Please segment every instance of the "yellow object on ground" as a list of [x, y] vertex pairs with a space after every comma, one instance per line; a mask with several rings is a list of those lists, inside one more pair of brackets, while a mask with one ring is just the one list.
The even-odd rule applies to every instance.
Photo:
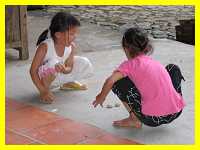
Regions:
[[87, 86], [84, 84], [82, 84], [78, 82], [71, 82], [63, 84], [60, 88], [60, 90], [87, 90]]

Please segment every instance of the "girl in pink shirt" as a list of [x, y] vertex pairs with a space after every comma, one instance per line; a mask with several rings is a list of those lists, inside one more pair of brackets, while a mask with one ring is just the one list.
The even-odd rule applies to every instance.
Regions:
[[122, 41], [122, 45], [125, 53], [128, 59], [121, 64], [105, 82], [101, 91], [96, 97], [96, 99], [93, 103], [94, 107], [100, 104], [102, 107], [107, 95], [111, 89], [118, 97], [122, 102], [130, 114], [129, 117], [118, 121], [114, 121], [113, 125], [117, 126], [141, 128], [142, 123], [149, 126], [155, 127], [163, 124], [167, 124], [179, 117], [185, 105], [184, 101], [182, 97], [181, 86], [181, 80], [184, 79], [178, 66], [173, 64], [170, 64], [165, 67], [158, 62], [154, 60], [149, 56], [145, 55], [152, 53], [152, 48], [150, 44], [147, 35], [143, 33], [140, 29], [134, 28], [129, 28], [124, 34]]

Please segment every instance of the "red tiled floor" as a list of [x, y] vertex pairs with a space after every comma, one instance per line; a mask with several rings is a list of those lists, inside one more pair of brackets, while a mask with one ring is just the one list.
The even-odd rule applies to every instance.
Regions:
[[39, 140], [45, 143], [50, 144], [75, 144], [80, 142], [89, 138], [94, 138], [101, 135], [106, 132], [102, 130], [93, 126], [81, 123], [76, 122], [68, 119], [63, 119], [65, 120], [60, 120], [41, 127], [36, 129], [31, 130], [30, 132], [26, 133], [27, 135]]
[[30, 143], [29, 145], [42, 145], [42, 143], [36, 142], [32, 142], [34, 143]]
[[20, 135], [8, 130], [6, 130], [6, 144], [29, 144], [34, 142], [34, 141], [24, 136]]
[[112, 135], [108, 133], [107, 133], [103, 135], [95, 138], [89, 139], [81, 143], [82, 144], [103, 144], [107, 145], [105, 144], [110, 144], [114, 145], [115, 144], [122, 145], [126, 144], [127, 145], [140, 144], [138, 143], [128, 139], [122, 138], [118, 136]]
[[15, 111], [26, 107], [29, 106], [23, 103], [17, 102], [16, 101], [9, 98], [6, 98], [6, 102], [5, 103], [6, 107], [4, 108], [6, 108], [6, 112], [11, 111]]
[[53, 113], [44, 111], [35, 107], [26, 105], [7, 98], [6, 107], [7, 111], [6, 112], [6, 144], [138, 144], [136, 142], [106, 133], [105, 131], [91, 125], [78, 122], [68, 119], [66, 119]]
[[12, 129], [13, 129], [19, 132], [24, 132], [31, 129], [44, 125], [57, 120], [61, 119], [63, 118], [59, 116], [52, 113], [47, 112], [43, 111], [40, 109], [30, 106], [20, 109], [14, 112], [6, 112], [6, 127]]

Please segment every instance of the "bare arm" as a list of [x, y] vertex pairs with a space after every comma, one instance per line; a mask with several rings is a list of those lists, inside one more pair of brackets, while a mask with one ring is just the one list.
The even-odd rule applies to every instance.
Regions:
[[72, 46], [72, 50], [69, 56], [66, 60], [65, 63], [65, 70], [66, 71], [62, 72], [66, 74], [71, 72], [73, 68], [74, 60], [75, 45], [73, 42]]
[[46, 90], [41, 81], [38, 74], [38, 70], [39, 68], [42, 64], [42, 63], [47, 51], [47, 46], [46, 44], [42, 44], [37, 48], [36, 53], [33, 59], [30, 70], [30, 74], [33, 82], [39, 91], [41, 93], [46, 92]]
[[106, 97], [112, 88], [113, 84], [118, 80], [122, 78], [123, 78], [123, 76], [120, 72], [116, 71], [108, 78], [107, 78], [103, 86], [101, 91], [96, 97], [96, 99], [93, 103], [94, 107], [95, 107], [100, 104], [102, 107], [103, 105], [104, 100], [105, 102]]

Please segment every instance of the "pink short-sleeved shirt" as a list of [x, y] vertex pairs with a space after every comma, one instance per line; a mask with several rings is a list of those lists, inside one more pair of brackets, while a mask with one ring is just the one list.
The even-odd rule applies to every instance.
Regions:
[[117, 69], [117, 71], [121, 72], [124, 76], [128, 76], [134, 83], [140, 92], [142, 99], [141, 98], [142, 113], [146, 115], [155, 116], [161, 116], [170, 114], [178, 112], [184, 108], [185, 104], [185, 103], [182, 97], [179, 93], [177, 93], [171, 81], [171, 79], [167, 71], [164, 66], [159, 63], [159, 62], [154, 60], [150, 57], [142, 54], [134, 58], [123, 62]]

